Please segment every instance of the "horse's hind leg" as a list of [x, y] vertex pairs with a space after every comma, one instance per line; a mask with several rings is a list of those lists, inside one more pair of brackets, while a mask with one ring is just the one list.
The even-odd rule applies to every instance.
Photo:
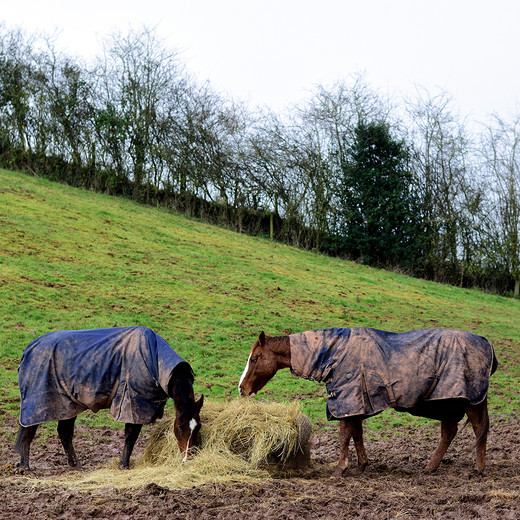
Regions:
[[348, 454], [350, 441], [353, 437], [358, 459], [358, 465], [361, 471], [364, 470], [368, 462], [366, 452], [363, 441], [362, 419], [340, 419], [340, 436], [339, 440], [340, 446], [340, 456], [337, 467], [332, 475], [334, 477], [341, 477], [348, 466]]
[[19, 466], [20, 469], [29, 470], [29, 466], [30, 446], [35, 436], [38, 425], [36, 425], [25, 427], [20, 425], [15, 443], [15, 451], [21, 455], [21, 460]]
[[62, 444], [68, 459], [68, 464], [72, 467], [80, 467], [80, 464], [75, 452], [73, 445], [74, 427], [76, 416], [70, 419], [58, 421], [57, 431]]
[[458, 430], [457, 421], [451, 420], [443, 420], [441, 423], [441, 438], [438, 446], [432, 455], [426, 467], [426, 472], [431, 472], [436, 470], [439, 466], [446, 452]]
[[476, 460], [475, 469], [478, 471], [483, 471], [486, 464], [486, 449], [487, 437], [489, 429], [489, 419], [487, 407], [487, 397], [483, 402], [477, 405], [468, 405], [466, 408], [466, 413], [471, 424], [476, 437]]
[[364, 471], [368, 463], [368, 459], [364, 445], [363, 438], [363, 432], [362, 419], [352, 419], [351, 427], [352, 429], [352, 436], [356, 450], [357, 457], [358, 461], [358, 466], [360, 471]]

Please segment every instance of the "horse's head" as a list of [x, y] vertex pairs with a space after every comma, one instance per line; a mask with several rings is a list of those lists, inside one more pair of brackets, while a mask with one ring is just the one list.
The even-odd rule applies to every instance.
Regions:
[[[252, 347], [247, 363], [240, 380], [238, 389], [241, 396], [254, 396], [274, 375], [278, 369], [290, 366], [290, 349], [287, 336], [270, 337], [265, 335], [262, 331]], [[287, 341], [283, 340], [287, 337]]]
[[180, 450], [183, 455], [183, 463], [189, 458], [190, 452], [197, 443], [199, 431], [201, 427], [200, 412], [203, 405], [204, 396], [201, 396], [199, 400], [195, 401], [194, 390], [193, 392], [194, 375], [193, 371], [188, 363], [184, 362], [177, 365], [171, 375], [168, 387], [168, 395], [174, 402], [176, 413], [174, 425], [174, 431], [178, 444]]
[[174, 430], [180, 451], [183, 455], [183, 463], [187, 460], [193, 447], [197, 445], [199, 431], [201, 427], [200, 412], [203, 405], [204, 396], [201, 396], [199, 400], [186, 403], [182, 406], [176, 407], [176, 415], [174, 425]]

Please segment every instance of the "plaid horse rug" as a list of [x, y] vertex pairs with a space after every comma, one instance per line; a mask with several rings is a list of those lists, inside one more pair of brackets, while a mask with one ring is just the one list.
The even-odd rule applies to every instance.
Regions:
[[290, 335], [292, 373], [296, 376], [327, 383], [327, 413], [329, 420], [359, 415], [371, 416], [391, 407], [412, 413], [426, 402], [455, 398], [467, 400], [470, 404], [478, 404], [486, 398], [490, 376], [496, 369], [497, 363], [493, 347], [482, 337], [468, 332], [442, 329], [426, 329], [400, 333], [393, 333], [369, 328], [331, 329], [304, 332]]
[[168, 384], [175, 366], [185, 362], [156, 332], [144, 327], [136, 326], [103, 329], [52, 332], [33, 340], [24, 351], [18, 371], [21, 400], [20, 425], [29, 426], [51, 421], [69, 419], [86, 410], [94, 412], [108, 408], [115, 421], [136, 424], [147, 424], [162, 416], [167, 397]]

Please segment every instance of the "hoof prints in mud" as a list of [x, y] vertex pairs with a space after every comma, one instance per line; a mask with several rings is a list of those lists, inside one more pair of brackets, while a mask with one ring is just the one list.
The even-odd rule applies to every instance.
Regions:
[[[483, 475], [474, 473], [470, 428], [463, 429], [450, 449], [446, 463], [441, 465], [438, 472], [430, 475], [422, 472], [437, 439], [430, 428], [418, 429], [411, 435], [402, 435], [389, 439], [378, 439], [376, 435], [369, 441], [372, 464], [360, 476], [354, 462], [342, 479], [329, 478], [337, 457], [337, 441], [334, 433], [316, 436], [312, 450], [313, 471], [304, 478], [276, 479], [250, 484], [208, 484], [189, 489], [173, 490], [153, 484], [138, 490], [121, 491], [106, 489], [99, 493], [83, 493], [62, 488], [42, 488], [11, 472], [15, 458], [10, 441], [16, 429], [15, 419], [3, 430], [0, 445], [0, 468], [11, 468], [0, 474], [0, 495], [3, 503], [0, 509], [0, 520], [18, 517], [76, 519], [89, 518], [147, 519], [164, 517], [202, 520], [211, 518], [234, 519], [278, 518], [283, 519], [318, 518], [357, 518], [370, 519], [415, 518], [473, 518], [506, 520], [520, 518], [520, 434], [517, 427], [518, 418], [502, 420], [491, 417], [492, 427], [489, 438], [488, 467]], [[121, 431], [107, 430], [103, 450], [81, 434], [80, 426], [77, 437], [77, 450], [89, 470], [103, 463], [107, 453], [117, 457], [121, 441]], [[39, 466], [47, 468], [34, 472], [35, 476], [46, 476], [64, 471], [61, 448], [52, 437], [45, 448], [41, 444], [33, 448], [41, 454]], [[145, 435], [136, 449], [142, 449], [146, 442]]]

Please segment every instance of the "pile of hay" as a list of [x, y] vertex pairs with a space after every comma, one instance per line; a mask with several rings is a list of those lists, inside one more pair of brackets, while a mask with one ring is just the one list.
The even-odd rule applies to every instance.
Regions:
[[268, 478], [273, 472], [285, 471], [285, 464], [295, 458], [308, 457], [309, 451], [310, 423], [306, 417], [301, 414], [299, 404], [265, 403], [242, 399], [237, 399], [229, 402], [205, 402], [201, 412], [200, 446], [192, 458], [184, 464], [175, 438], [173, 417], [162, 420], [153, 431], [144, 453], [128, 470], [118, 470], [118, 461], [112, 461], [108, 467], [90, 473], [70, 482], [70, 474], [64, 484], [77, 489], [91, 489], [112, 487], [121, 488], [142, 487], [151, 483], [170, 488], [183, 488], [210, 482], [239, 481]]

